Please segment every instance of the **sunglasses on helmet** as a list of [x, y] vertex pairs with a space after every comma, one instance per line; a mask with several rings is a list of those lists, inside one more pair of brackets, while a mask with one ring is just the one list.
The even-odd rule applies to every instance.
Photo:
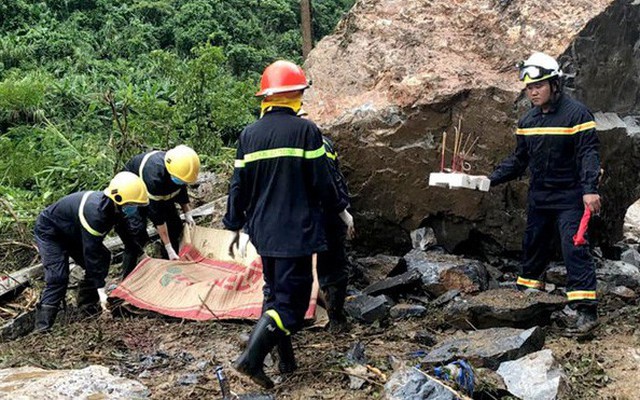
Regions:
[[531, 79], [538, 79], [544, 76], [552, 74], [553, 70], [547, 69], [537, 66], [531, 65], [527, 66], [522, 65], [518, 67], [520, 68], [519, 77], [520, 80], [524, 80], [525, 76], [527, 76]]

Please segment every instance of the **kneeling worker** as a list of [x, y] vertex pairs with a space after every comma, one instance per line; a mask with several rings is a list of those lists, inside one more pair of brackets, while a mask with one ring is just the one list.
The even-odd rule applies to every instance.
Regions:
[[60, 306], [65, 297], [69, 278], [69, 256], [86, 271], [84, 279], [79, 285], [77, 300], [78, 309], [88, 315], [94, 315], [100, 312], [98, 289], [104, 286], [110, 264], [111, 254], [103, 244], [103, 239], [114, 226], [124, 242], [128, 238], [125, 215], [135, 213], [137, 207], [148, 205], [148, 197], [142, 180], [132, 173], [122, 172], [116, 175], [104, 191], [86, 191], [73, 193], [46, 208], [38, 217], [35, 226], [35, 238], [43, 265], [46, 284], [36, 311], [35, 330], [40, 332], [50, 330], [54, 323]]

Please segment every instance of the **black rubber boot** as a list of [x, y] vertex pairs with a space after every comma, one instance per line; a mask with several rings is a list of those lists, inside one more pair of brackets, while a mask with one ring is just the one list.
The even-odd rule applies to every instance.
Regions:
[[346, 294], [346, 285], [332, 285], [325, 288], [325, 296], [327, 303], [327, 311], [329, 320], [328, 331], [335, 333], [339, 333], [349, 331], [350, 327], [344, 312], [344, 305]]
[[297, 365], [291, 340], [291, 336], [283, 336], [280, 340], [277, 346], [279, 359], [278, 367], [281, 374], [291, 374], [297, 369]]
[[77, 301], [77, 306], [79, 315], [85, 317], [89, 317], [97, 315], [101, 313], [101, 308], [99, 302], [100, 301], [98, 292], [96, 288], [89, 285], [85, 283], [81, 282], [78, 288]]
[[277, 325], [275, 321], [267, 314], [263, 314], [253, 330], [247, 346], [242, 354], [234, 361], [233, 365], [236, 370], [252, 379], [252, 381], [266, 389], [271, 389], [274, 385], [273, 381], [266, 375], [263, 369], [264, 360], [267, 355], [280, 341], [285, 334]]
[[50, 331], [55, 322], [56, 317], [58, 313], [59, 309], [57, 306], [55, 306], [44, 304], [38, 304], [36, 307], [35, 321], [35, 325], [34, 332], [39, 333], [44, 333]]

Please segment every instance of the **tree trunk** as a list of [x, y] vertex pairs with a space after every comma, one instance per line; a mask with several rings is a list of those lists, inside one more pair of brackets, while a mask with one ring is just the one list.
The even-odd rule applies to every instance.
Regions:
[[302, 45], [303, 60], [305, 60], [313, 47], [312, 25], [311, 4], [311, 0], [301, 0], [300, 4], [301, 14]]

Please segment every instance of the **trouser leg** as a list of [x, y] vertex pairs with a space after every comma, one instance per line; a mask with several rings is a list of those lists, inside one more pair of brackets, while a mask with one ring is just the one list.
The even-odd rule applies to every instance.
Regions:
[[330, 320], [329, 329], [335, 331], [344, 331], [347, 327], [346, 322], [346, 317], [344, 313], [344, 305], [348, 280], [348, 263], [345, 244], [346, 238], [346, 227], [342, 226], [327, 227], [327, 232], [328, 250], [318, 254], [317, 263], [317, 268], [319, 283], [325, 297], [328, 315]]
[[183, 231], [183, 223], [181, 219], [178, 211], [174, 203], [169, 203], [167, 208], [166, 215], [166, 220], [169, 237], [171, 242], [172, 246], [178, 254], [180, 250], [180, 241]]
[[122, 270], [122, 279], [126, 278], [133, 270], [137, 266], [139, 258], [144, 252], [144, 246], [149, 242], [149, 237], [146, 228], [146, 218], [141, 211], [137, 211], [134, 215], [126, 217], [126, 226], [121, 235], [127, 236], [121, 238], [125, 244], [123, 259], [121, 266]]
[[[311, 255], [295, 258], [273, 258], [273, 261], [268, 260], [267, 263], [273, 263], [274, 267], [273, 276], [273, 281], [270, 287], [274, 297], [273, 301], [273, 305], [268, 308], [267, 313], [273, 310], [278, 315], [272, 315], [280, 327], [284, 332], [294, 333], [302, 328], [305, 313], [308, 307], [311, 294], [312, 280], [312, 258]], [[263, 257], [263, 261], [270, 258], [271, 257]]]
[[573, 237], [576, 233], [584, 210], [580, 208], [579, 209], [561, 210], [558, 215], [558, 228], [560, 232], [563, 257], [567, 270], [567, 296], [570, 303], [577, 305], [582, 305], [591, 307], [595, 307], [597, 303], [596, 294], [597, 281], [596, 283], [595, 263], [590, 253], [588, 243], [580, 246], [575, 246], [573, 242]]
[[523, 243], [523, 254], [522, 271], [516, 283], [522, 288], [544, 289], [544, 283], [542, 280], [542, 275], [547, 266], [550, 259], [551, 246], [555, 231], [555, 222], [556, 212], [549, 210], [541, 210], [530, 207], [528, 211], [527, 225], [525, 231]]
[[65, 298], [69, 277], [69, 260], [67, 252], [62, 245], [49, 238], [43, 237], [39, 235], [36, 228], [36, 232], [35, 239], [43, 265], [45, 280], [45, 287], [41, 294], [40, 301], [36, 307], [35, 324], [35, 332], [45, 332], [50, 330], [55, 322], [56, 317], [61, 304]]

